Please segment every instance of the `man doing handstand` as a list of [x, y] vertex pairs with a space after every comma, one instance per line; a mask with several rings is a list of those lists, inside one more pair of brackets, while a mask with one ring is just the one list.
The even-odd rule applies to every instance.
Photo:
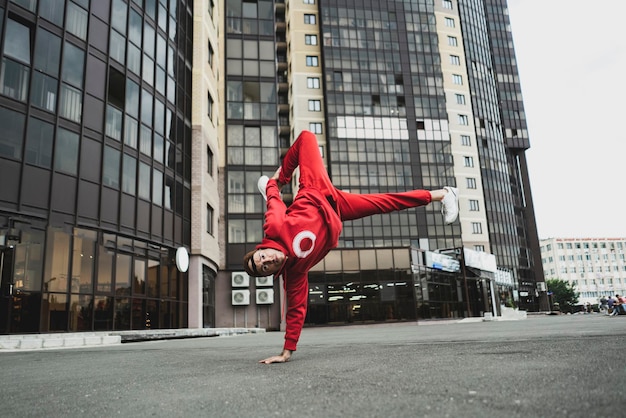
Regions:
[[[263, 241], [243, 257], [244, 268], [249, 275], [257, 277], [282, 275], [286, 291], [287, 303], [285, 342], [281, 354], [259, 361], [266, 364], [288, 361], [298, 342], [306, 315], [308, 295], [308, 271], [326, 256], [329, 251], [337, 246], [343, 221], [358, 219], [363, 217], [427, 205], [433, 201], [441, 201], [445, 224], [453, 223], [458, 215], [458, 189], [450, 187], [432, 191], [418, 190], [397, 193], [355, 194], [336, 189], [331, 182], [323, 163], [316, 136], [308, 131], [303, 131], [285, 155], [281, 166], [270, 179], [266, 176], [259, 178], [259, 190], [267, 201]], [[290, 182], [294, 169], [299, 166], [300, 170], [298, 193], [288, 209], [280, 196], [281, 187]]]

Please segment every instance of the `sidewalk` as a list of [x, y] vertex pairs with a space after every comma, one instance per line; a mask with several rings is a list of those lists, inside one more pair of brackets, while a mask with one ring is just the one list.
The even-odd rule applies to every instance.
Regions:
[[127, 342], [133, 342], [155, 340], [189, 338], [238, 335], [257, 333], [265, 333], [265, 329], [255, 328], [192, 328], [190, 329], [165, 329], [97, 332], [63, 333], [31, 334], [0, 335], [0, 353], [4, 351], [50, 349], [116, 345]]

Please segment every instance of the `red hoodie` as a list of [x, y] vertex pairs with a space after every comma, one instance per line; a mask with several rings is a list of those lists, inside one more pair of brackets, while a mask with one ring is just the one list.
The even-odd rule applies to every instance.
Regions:
[[266, 187], [267, 201], [267, 209], [264, 226], [264, 239], [256, 248], [271, 248], [283, 252], [287, 258], [281, 270], [275, 273], [276, 277], [283, 276], [287, 295], [286, 327], [284, 349], [295, 351], [305, 319], [308, 299], [308, 271], [325, 257], [329, 251], [337, 246], [342, 224], [340, 217], [329, 201], [318, 189], [311, 187], [302, 187], [288, 209], [280, 196], [276, 180], [271, 179]]

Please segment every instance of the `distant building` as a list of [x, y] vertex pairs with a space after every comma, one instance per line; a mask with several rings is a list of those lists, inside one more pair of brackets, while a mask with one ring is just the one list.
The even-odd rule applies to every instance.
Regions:
[[626, 248], [626, 238], [551, 238], [540, 240], [542, 263], [546, 280], [553, 279], [560, 279], [571, 283], [579, 294], [579, 303], [584, 304], [588, 302], [592, 304], [598, 303], [599, 297], [626, 293], [626, 258], [624, 252]]

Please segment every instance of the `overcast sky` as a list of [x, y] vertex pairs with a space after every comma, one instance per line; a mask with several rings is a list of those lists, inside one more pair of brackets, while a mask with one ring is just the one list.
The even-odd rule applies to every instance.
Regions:
[[623, 0], [608, 0], [600, 2], [582, 1], [508, 0], [510, 17], [529, 132], [531, 148], [527, 152], [539, 237], [593, 237], [626, 238], [626, 29]]

